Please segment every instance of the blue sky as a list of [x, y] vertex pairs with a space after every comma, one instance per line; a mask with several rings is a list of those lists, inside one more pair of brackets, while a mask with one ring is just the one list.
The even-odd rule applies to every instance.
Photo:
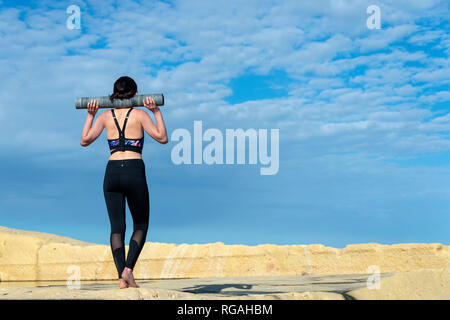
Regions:
[[[105, 132], [87, 149], [78, 144], [87, 111], [74, 109], [74, 98], [82, 96], [109, 95], [118, 76], [127, 75], [135, 79], [140, 93], [165, 93], [165, 105], [162, 110], [169, 134], [179, 127], [193, 132], [194, 120], [202, 120], [204, 128], [233, 129], [263, 128], [280, 130], [279, 174], [261, 177], [258, 165], [174, 165], [169, 155], [176, 142], [161, 145], [147, 137], [143, 152], [150, 192], [150, 226], [147, 241], [175, 243], [205, 243], [221, 241], [227, 244], [322, 244], [341, 248], [350, 243], [450, 243], [450, 149], [449, 124], [450, 42], [448, 1], [260, 1], [0, 1], [0, 77], [0, 133], [2, 173], [0, 184], [0, 226], [53, 233], [91, 242], [109, 244], [109, 223], [101, 186], [109, 153]], [[68, 30], [66, 8], [73, 3], [81, 8], [81, 30]], [[366, 8], [372, 4], [379, 5], [381, 14], [381, 29], [368, 29]], [[127, 208], [128, 238], [132, 222]]]

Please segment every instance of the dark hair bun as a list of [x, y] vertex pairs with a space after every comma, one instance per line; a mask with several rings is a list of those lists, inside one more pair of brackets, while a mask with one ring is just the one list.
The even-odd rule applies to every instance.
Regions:
[[123, 76], [116, 80], [115, 84], [114, 82], [114, 87], [113, 94], [110, 95], [110, 100], [112, 101], [115, 99], [128, 99], [133, 97], [137, 92], [137, 86], [135, 82], [132, 78], [125, 76]]
[[128, 92], [126, 93], [114, 93], [110, 95], [110, 98], [111, 100], [116, 99], [128, 99], [134, 96], [136, 92]]

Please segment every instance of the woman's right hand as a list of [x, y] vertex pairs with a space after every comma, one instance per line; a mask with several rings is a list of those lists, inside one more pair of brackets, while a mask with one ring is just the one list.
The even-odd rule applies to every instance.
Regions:
[[99, 107], [99, 105], [98, 101], [94, 100], [91, 100], [87, 105], [88, 114], [90, 114], [94, 117], [97, 112]]
[[154, 113], [154, 112], [159, 111], [159, 108], [156, 104], [153, 98], [149, 97], [143, 100], [143, 102], [144, 106]]

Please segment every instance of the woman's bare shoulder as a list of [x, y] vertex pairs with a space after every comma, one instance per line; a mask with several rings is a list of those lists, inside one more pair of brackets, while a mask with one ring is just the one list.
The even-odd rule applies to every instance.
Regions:
[[101, 112], [98, 117], [104, 119], [106, 119], [108, 115], [108, 112], [109, 111], [109, 113], [111, 113], [110, 111], [111, 110], [105, 110]]
[[148, 114], [145, 110], [139, 109], [134, 109], [136, 110], [136, 114], [139, 119], [143, 119], [146, 116], [148, 116]]

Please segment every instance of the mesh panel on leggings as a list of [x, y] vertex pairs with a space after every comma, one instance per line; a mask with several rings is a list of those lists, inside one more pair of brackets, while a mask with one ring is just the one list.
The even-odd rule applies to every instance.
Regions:
[[133, 269], [135, 265], [137, 259], [145, 243], [145, 241], [147, 230], [135, 229], [130, 240], [129, 249], [126, 265], [128, 268]]
[[117, 269], [119, 278], [120, 278], [123, 270], [125, 266], [125, 253], [124, 238], [124, 234], [122, 233], [111, 233], [110, 240], [111, 247], [113, 254], [114, 261]]

